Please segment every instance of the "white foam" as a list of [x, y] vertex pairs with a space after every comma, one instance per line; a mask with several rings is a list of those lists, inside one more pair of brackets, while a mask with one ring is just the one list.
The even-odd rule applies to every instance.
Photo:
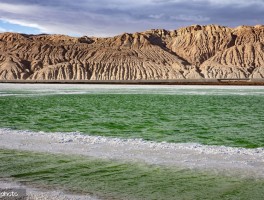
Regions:
[[252, 148], [232, 147], [212, 145], [204, 145], [196, 143], [172, 143], [162, 142], [146, 141], [142, 139], [127, 139], [111, 137], [97, 136], [92, 136], [84, 134], [77, 132], [53, 132], [48, 133], [40, 131], [41, 132], [36, 132], [21, 130], [14, 130], [6, 128], [2, 128], [4, 129], [0, 129], [0, 134], [18, 134], [28, 136], [44, 136], [53, 140], [57, 141], [61, 143], [68, 143], [73, 142], [83, 144], [106, 144], [110, 145], [131, 146], [144, 146], [147, 148], [158, 150], [165, 149], [169, 149], [174, 150], [178, 149], [193, 150], [198, 151], [202, 153], [209, 154], [225, 154], [236, 155], [241, 154], [254, 156], [262, 154], [264, 155], [264, 147], [258, 148]]
[[220, 146], [212, 146], [189, 143], [168, 143], [164, 142], [158, 143], [157, 142], [145, 141], [141, 139], [126, 139], [96, 136], [83, 135], [79, 133], [50, 133], [26, 131], [6, 129], [0, 129], [0, 148], [35, 151], [40, 152], [71, 154], [75, 154], [100, 158], [115, 159], [129, 161], [141, 161], [151, 164], [171, 165], [181, 167], [207, 169], [234, 171], [241, 171], [248, 176], [264, 177], [264, 148], [257, 148], [253, 149], [239, 148]]

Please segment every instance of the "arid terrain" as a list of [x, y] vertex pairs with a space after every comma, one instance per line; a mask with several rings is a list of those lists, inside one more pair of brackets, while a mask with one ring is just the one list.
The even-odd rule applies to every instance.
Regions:
[[179, 79], [216, 79], [264, 78], [264, 25], [251, 26], [242, 26], [235, 28], [231, 28], [215, 25], [202, 26], [198, 25], [192, 26], [171, 31], [165, 30], [151, 30], [144, 32], [130, 34], [126, 33], [114, 37], [104, 38], [89, 37], [85, 36], [80, 38], [61, 35], [29, 35], [14, 33], [0, 33], [0, 80], [12, 80], [16, 79], [23, 80], [156, 80]]

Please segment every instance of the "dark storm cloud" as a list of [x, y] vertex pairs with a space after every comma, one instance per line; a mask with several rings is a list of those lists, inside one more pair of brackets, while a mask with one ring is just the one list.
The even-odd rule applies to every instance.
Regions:
[[47, 0], [43, 1], [39, 0], [0, 0], [0, 18], [8, 22], [38, 28], [41, 32], [54, 33], [59, 33], [77, 35], [97, 35], [102, 36], [118, 34], [125, 32], [143, 31], [147, 29], [156, 28], [175, 29], [182, 26], [186, 26], [194, 24], [217, 24], [229, 26], [236, 26], [244, 24], [248, 25], [263, 24], [264, 14], [264, 4], [262, 0], [254, 0], [250, 1], [242, 0], [238, 1], [234, 0], [232, 1], [224, 0], [220, 1], [212, 0], [191, 0], [187, 1], [183, 0], [136, 0], [132, 1], [120, 0]]

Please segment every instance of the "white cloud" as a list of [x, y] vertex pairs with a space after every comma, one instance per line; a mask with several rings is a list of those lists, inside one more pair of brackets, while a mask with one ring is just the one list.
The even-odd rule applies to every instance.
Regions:
[[256, 4], [264, 6], [264, 1], [262, 0], [187, 0], [189, 1], [183, 0], [152, 0], [152, 2], [167, 4], [168, 3], [185, 3], [183, 4], [199, 3], [204, 4], [208, 3], [215, 6], [222, 6], [235, 5], [243, 7], [243, 6], [247, 6], [251, 5]]
[[191, 0], [194, 2], [199, 2], [197, 3], [202, 2], [200, 3], [206, 2], [210, 3], [212, 5], [220, 5], [220, 6], [235, 5], [240, 7], [249, 6], [255, 4], [261, 5], [264, 6], [264, 1], [262, 0], [234, 0], [230, 1], [232, 0]]
[[156, 19], [160, 19], [165, 15], [163, 14], [152, 14], [148, 16], [151, 18]]
[[18, 20], [10, 19], [0, 18], [0, 20], [7, 23], [14, 24], [27, 27], [39, 29], [41, 31], [45, 32], [46, 30], [45, 28], [35, 23], [28, 22], [23, 20]]
[[4, 3], [0, 3], [0, 11], [2, 11], [15, 14], [36, 14], [39, 9], [39, 7], [37, 6], [31, 5], [15, 4]]
[[210, 20], [210, 18], [209, 17], [205, 17], [200, 15], [195, 16], [193, 15], [180, 15], [176, 16], [171, 16], [170, 18], [174, 20], [184, 21], [191, 22], [206, 22]]

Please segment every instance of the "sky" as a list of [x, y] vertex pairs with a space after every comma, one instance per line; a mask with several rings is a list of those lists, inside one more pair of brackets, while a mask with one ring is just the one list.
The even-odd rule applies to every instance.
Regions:
[[15, 32], [31, 34], [39, 34], [43, 33], [56, 34], [64, 34], [74, 36], [81, 36], [85, 35], [90, 36], [104, 37], [117, 35], [126, 32], [131, 33], [145, 31], [151, 29], [162, 29], [173, 30], [182, 27], [198, 24], [202, 25], [211, 24], [217, 24], [225, 26], [234, 27], [242, 25], [251, 25], [264, 24], [264, 0], [0, 0], [0, 32]]

